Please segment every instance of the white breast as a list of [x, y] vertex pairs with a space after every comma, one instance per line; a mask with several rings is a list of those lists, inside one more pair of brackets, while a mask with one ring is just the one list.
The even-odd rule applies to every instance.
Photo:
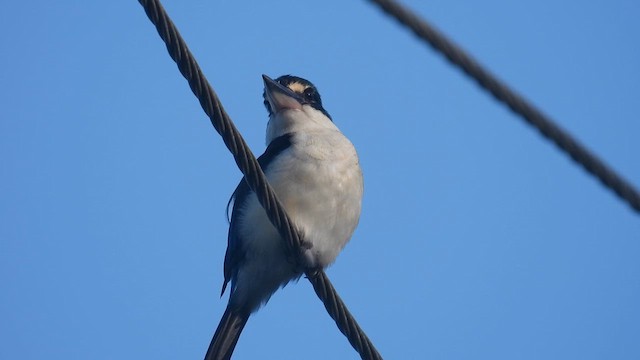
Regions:
[[268, 171], [267, 176], [294, 223], [301, 231], [304, 237], [312, 246], [304, 255], [310, 267], [325, 267], [332, 263], [350, 238], [359, 220], [363, 187], [362, 175], [356, 152], [352, 144], [336, 129], [322, 129], [298, 134], [293, 137], [294, 145], [281, 154]]
[[[302, 232], [303, 238], [310, 246], [303, 255], [308, 267], [323, 268], [332, 263], [350, 238], [359, 220], [363, 187], [363, 180], [356, 151], [351, 143], [335, 126], [332, 122], [318, 111], [305, 106], [304, 111], [292, 111], [272, 119], [268, 127], [268, 141], [286, 133], [292, 133], [292, 145], [279, 154], [267, 168], [266, 176], [296, 227]], [[255, 308], [266, 301], [275, 290], [300, 275], [286, 259], [284, 241], [269, 221], [264, 210], [258, 202], [255, 194], [250, 194], [242, 206], [242, 215], [239, 226], [244, 256], [244, 265], [239, 269], [236, 281], [238, 286], [233, 297], [246, 302], [255, 302]]]

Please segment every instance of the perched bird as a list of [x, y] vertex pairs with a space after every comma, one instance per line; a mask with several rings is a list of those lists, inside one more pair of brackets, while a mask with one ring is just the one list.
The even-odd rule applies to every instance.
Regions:
[[[264, 74], [264, 101], [269, 117], [266, 134], [267, 149], [258, 159], [265, 174], [296, 228], [300, 231], [306, 246], [301, 260], [308, 269], [322, 269], [334, 262], [338, 254], [349, 240], [359, 220], [363, 190], [363, 180], [357, 154], [351, 142], [340, 132], [323, 106], [320, 95], [313, 84], [300, 77], [285, 75], [273, 80]], [[222, 294], [231, 281], [229, 302], [208, 349], [205, 359], [230, 359], [239, 337], [250, 315], [266, 303], [276, 290], [301, 276], [304, 269], [297, 268], [287, 260], [284, 241], [271, 223], [256, 197], [243, 178], [234, 190], [227, 249], [224, 262], [224, 279]]]

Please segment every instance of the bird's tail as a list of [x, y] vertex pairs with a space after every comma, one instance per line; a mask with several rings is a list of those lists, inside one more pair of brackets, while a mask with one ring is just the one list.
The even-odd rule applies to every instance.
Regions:
[[228, 305], [218, 326], [205, 356], [205, 360], [229, 360], [231, 357], [237, 342], [244, 327], [250, 315], [240, 311], [234, 310]]

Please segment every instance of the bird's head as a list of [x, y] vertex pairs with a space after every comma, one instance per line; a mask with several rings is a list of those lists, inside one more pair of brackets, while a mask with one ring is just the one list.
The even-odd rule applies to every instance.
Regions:
[[327, 118], [332, 119], [322, 105], [321, 97], [315, 86], [309, 81], [303, 78], [291, 75], [283, 75], [274, 80], [263, 74], [265, 89], [263, 94], [264, 104], [268, 112], [270, 117], [284, 110], [302, 110], [305, 105], [309, 106], [323, 113]]
[[277, 137], [287, 133], [306, 132], [321, 129], [337, 130], [329, 114], [323, 107], [320, 94], [312, 83], [305, 79], [290, 75], [283, 75], [274, 80], [263, 74], [264, 86], [264, 104], [269, 114], [269, 122], [267, 128], [266, 140], [267, 144]]

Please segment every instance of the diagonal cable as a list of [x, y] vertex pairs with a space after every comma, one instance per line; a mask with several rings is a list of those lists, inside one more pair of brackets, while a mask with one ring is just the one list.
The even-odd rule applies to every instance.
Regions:
[[[150, 20], [155, 26], [171, 57], [176, 63], [181, 73], [187, 80], [192, 91], [196, 96], [215, 129], [222, 137], [225, 144], [232, 154], [251, 189], [255, 192], [260, 203], [265, 209], [270, 220], [284, 239], [291, 257], [300, 267], [299, 256], [301, 249], [302, 239], [290, 220], [265, 177], [255, 157], [227, 114], [175, 26], [158, 0], [139, 0]], [[336, 292], [324, 271], [306, 269], [305, 274], [312, 284], [317, 295], [323, 302], [328, 313], [334, 320], [339, 329], [347, 338], [363, 359], [377, 360], [382, 358], [366, 335], [359, 326]]]
[[505, 104], [514, 112], [519, 115], [528, 123], [540, 131], [542, 135], [554, 143], [593, 176], [597, 177], [604, 186], [608, 188], [640, 214], [640, 195], [634, 187], [567, 132], [557, 125], [548, 117], [484, 68], [461, 48], [456, 45], [431, 25], [416, 15], [412, 11], [393, 0], [369, 0], [377, 5], [386, 13], [411, 30], [421, 39], [429, 43], [432, 47], [440, 52], [453, 64], [460, 68], [483, 88], [491, 93], [496, 99]]

